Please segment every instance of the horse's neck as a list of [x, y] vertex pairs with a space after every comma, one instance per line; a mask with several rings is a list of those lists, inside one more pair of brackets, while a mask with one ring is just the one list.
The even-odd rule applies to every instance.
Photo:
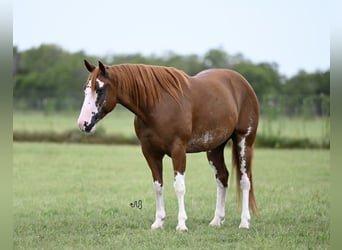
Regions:
[[133, 100], [131, 96], [127, 94], [118, 93], [118, 102], [136, 115], [136, 116], [145, 121], [146, 119], [146, 115], [147, 111], [141, 107], [140, 107], [137, 105], [135, 100]]

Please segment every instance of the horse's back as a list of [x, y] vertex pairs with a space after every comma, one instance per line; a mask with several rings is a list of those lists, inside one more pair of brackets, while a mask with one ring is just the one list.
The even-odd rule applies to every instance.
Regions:
[[227, 69], [210, 69], [199, 72], [196, 76], [191, 77], [193, 83], [196, 84], [204, 85], [205, 88], [209, 88], [215, 85], [220, 85], [234, 92], [239, 95], [243, 95], [247, 92], [249, 95], [254, 94], [254, 98], [256, 98], [255, 94], [251, 86], [247, 80], [239, 73], [233, 70]]

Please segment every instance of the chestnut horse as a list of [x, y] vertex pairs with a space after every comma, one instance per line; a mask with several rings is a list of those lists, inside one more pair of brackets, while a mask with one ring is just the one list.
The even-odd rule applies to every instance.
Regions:
[[156, 198], [156, 208], [155, 221], [150, 228], [155, 229], [162, 228], [166, 214], [164, 209], [162, 163], [163, 157], [167, 155], [172, 158], [174, 173], [174, 186], [179, 206], [177, 231], [188, 231], [186, 224], [187, 216], [184, 203], [185, 187], [186, 153], [206, 152], [209, 163], [215, 174], [217, 185], [217, 196], [215, 213], [210, 225], [215, 226], [221, 226], [224, 221], [226, 192], [229, 174], [224, 161], [224, 149], [227, 142], [232, 139], [232, 150], [233, 166], [237, 169], [237, 180], [239, 198], [242, 192], [242, 208], [240, 228], [249, 228], [250, 218], [249, 208], [256, 214], [257, 210], [253, 189], [252, 168], [253, 145], [255, 140], [259, 116], [259, 107], [257, 97], [248, 82], [239, 73], [226, 69], [212, 69], [203, 71], [192, 77], [179, 70], [172, 67], [154, 66], [139, 64], [127, 64], [108, 66], [100, 62], [97, 67], [84, 60], [85, 65], [90, 73], [89, 77], [84, 87], [85, 99], [78, 120], [78, 125], [81, 130], [87, 132], [94, 132], [96, 123], [108, 113], [113, 110], [116, 104], [120, 103], [136, 115], [134, 123], [136, 134], [141, 143], [142, 151], [151, 170]]

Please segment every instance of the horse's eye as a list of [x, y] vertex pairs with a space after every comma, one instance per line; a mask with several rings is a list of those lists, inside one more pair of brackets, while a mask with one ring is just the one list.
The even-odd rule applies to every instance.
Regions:
[[95, 90], [97, 94], [102, 94], [103, 92], [103, 88], [99, 88], [98, 85]]

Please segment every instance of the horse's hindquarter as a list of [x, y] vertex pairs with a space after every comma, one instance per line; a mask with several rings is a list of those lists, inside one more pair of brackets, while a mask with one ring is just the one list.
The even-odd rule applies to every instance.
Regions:
[[248, 104], [244, 99], [251, 90], [249, 85], [244, 78], [235, 72], [228, 70], [207, 70], [191, 78], [191, 85], [190, 85], [192, 101], [192, 135], [188, 145], [188, 152], [194, 152], [207, 151], [220, 145], [229, 139], [239, 124], [240, 114], [243, 109], [248, 110], [249, 100]]

